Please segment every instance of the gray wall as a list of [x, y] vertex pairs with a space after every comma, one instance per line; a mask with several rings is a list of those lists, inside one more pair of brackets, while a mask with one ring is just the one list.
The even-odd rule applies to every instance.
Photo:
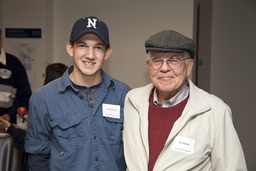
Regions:
[[[255, 32], [256, 28], [256, 0], [246, 0], [242, 1], [236, 0], [195, 0], [195, 9], [198, 3], [200, 7], [199, 26], [199, 35], [194, 34], [194, 38], [198, 38], [198, 56], [199, 60], [198, 71], [192, 78], [198, 78], [198, 86], [203, 89], [211, 93], [216, 95], [222, 99], [231, 107], [233, 114], [233, 118], [234, 124], [242, 144], [247, 162], [248, 170], [256, 170], [255, 156], [256, 152], [256, 148], [255, 144], [256, 140], [256, 123], [256, 113], [254, 108], [256, 104], [255, 96], [256, 94], [256, 80], [255, 73], [256, 61], [255, 42], [256, 36]], [[196, 16], [195, 18], [195, 24], [197, 23]]]
[[154, 0], [142, 1], [130, 0], [132, 1], [120, 1], [116, 0], [108, 1], [101, 1], [97, 0], [93, 1], [79, 0], [72, 1], [66, 0], [47, 0], [43, 1], [25, 0], [21, 1], [15, 0], [10, 1], [6, 0], [2, 0], [2, 28], [42, 28], [42, 39], [37, 40], [25, 39], [17, 39], [3, 38], [3, 43], [6, 50], [11, 52], [11, 47], [13, 43], [31, 43], [36, 45], [37, 51], [37, 60], [36, 73], [37, 77], [31, 81], [37, 81], [33, 85], [33, 91], [42, 86], [43, 82], [42, 74], [46, 65], [52, 62], [62, 62], [68, 65], [72, 65], [72, 60], [68, 55], [65, 48], [67, 42], [74, 22], [79, 18], [93, 15], [106, 22], [109, 27], [110, 37], [110, 42], [113, 50], [110, 58], [105, 64], [103, 68], [107, 73], [116, 78], [129, 84], [132, 88], [141, 86], [149, 83], [149, 79], [146, 66], [146, 55], [144, 45], [145, 40], [151, 35], [159, 31], [171, 28], [179, 31], [187, 36], [192, 38], [193, 32], [193, 1], [181, 0], [164, 0], [160, 3]]
[[255, 155], [256, 153], [256, 112], [255, 108], [256, 104], [256, 78], [255, 74], [256, 64], [256, 53], [255, 49], [256, 43], [255, 44], [256, 36], [256, 0], [242, 0], [244, 1], [236, 0], [213, 0], [212, 36], [211, 61], [211, 92], [222, 98], [227, 104], [229, 104], [233, 112], [233, 120], [243, 146], [248, 165], [248, 169], [252, 171], [256, 169]]
[[[54, 50], [53, 41], [53, 27], [54, 29], [53, 20], [53, 5], [52, 0], [39, 1], [27, 0], [20, 1], [16, 0], [8, 1], [10, 0], [1, 0], [0, 12], [1, 16], [1, 20], [0, 26], [2, 29], [2, 44], [5, 49], [5, 51], [14, 54], [13, 46], [16, 44], [20, 44], [29, 45], [33, 46], [35, 53], [30, 56], [35, 56], [36, 62], [34, 66], [31, 66], [34, 68], [33, 72], [28, 72], [29, 79], [33, 91], [42, 86], [43, 84], [43, 79], [42, 75], [45, 71], [47, 64], [55, 61], [53, 55], [53, 48]], [[42, 39], [10, 38], [5, 38], [5, 28], [42, 28]], [[27, 54], [28, 56], [31, 54]]]
[[[160, 3], [154, 0], [142, 1], [133, 0], [125, 1], [111, 0], [113, 1], [85, 1], [81, 0], [71, 4], [70, 6], [70, 1], [54, 1], [54, 56], [56, 60], [63, 60], [63, 57], [67, 56], [66, 50], [65, 50], [63, 45], [67, 42], [73, 23], [79, 18], [83, 16], [94, 15], [106, 22], [109, 28], [110, 36], [110, 43], [113, 49], [111, 57], [108, 60], [103, 67], [105, 71], [112, 76], [127, 83], [133, 88], [144, 85], [149, 82], [146, 65], [146, 55], [144, 45], [145, 40], [151, 35], [162, 30], [171, 28], [179, 31], [192, 38], [193, 32], [193, 1], [181, 0], [164, 0]], [[66, 60], [70, 61], [69, 56]]]

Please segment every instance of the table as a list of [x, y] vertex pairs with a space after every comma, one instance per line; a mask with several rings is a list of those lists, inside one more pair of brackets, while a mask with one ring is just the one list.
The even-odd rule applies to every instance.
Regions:
[[9, 133], [0, 133], [0, 170], [3, 171], [22, 171], [23, 169], [23, 155], [15, 148], [13, 144], [13, 140]]

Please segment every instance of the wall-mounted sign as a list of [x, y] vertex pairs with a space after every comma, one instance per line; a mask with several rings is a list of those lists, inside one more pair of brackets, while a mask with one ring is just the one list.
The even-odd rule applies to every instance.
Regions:
[[6, 28], [6, 38], [41, 38], [41, 29], [31, 29], [15, 28]]

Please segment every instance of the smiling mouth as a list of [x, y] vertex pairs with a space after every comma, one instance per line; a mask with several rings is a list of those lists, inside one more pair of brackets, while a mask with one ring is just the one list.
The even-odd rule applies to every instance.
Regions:
[[86, 61], [88, 62], [83, 62], [88, 65], [93, 65], [95, 63], [90, 62]]
[[172, 77], [160, 77], [160, 79], [167, 80], [172, 79]]

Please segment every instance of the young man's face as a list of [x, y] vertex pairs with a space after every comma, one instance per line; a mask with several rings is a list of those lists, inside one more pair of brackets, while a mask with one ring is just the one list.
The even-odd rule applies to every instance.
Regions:
[[111, 53], [111, 48], [106, 49], [106, 45], [102, 42], [100, 38], [94, 34], [90, 33], [88, 33], [79, 38], [74, 44], [74, 46], [71, 45], [70, 42], [67, 44], [67, 50], [69, 54], [73, 59], [74, 63], [74, 72], [73, 70], [75, 77], [81, 79], [88, 78], [97, 79], [101, 78], [101, 75], [100, 70], [104, 62], [104, 61], [108, 59]]

